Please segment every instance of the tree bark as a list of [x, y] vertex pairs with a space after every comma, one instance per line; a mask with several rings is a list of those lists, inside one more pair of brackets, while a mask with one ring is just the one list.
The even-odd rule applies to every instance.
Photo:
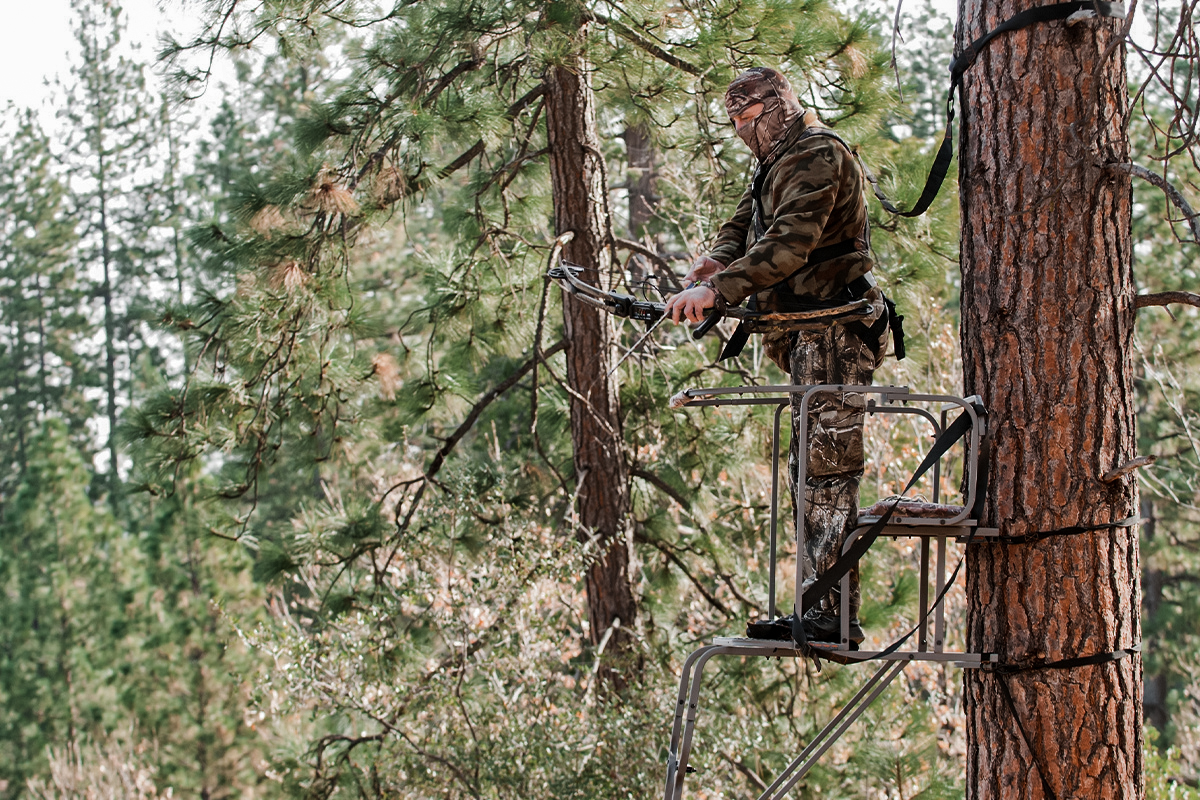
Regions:
[[[592, 541], [599, 552], [586, 577], [590, 638], [594, 645], [605, 641], [606, 652], [616, 655], [628, 651], [637, 608], [631, 585], [630, 480], [624, 455], [616, 381], [609, 375], [615, 338], [611, 317], [564, 294], [563, 306], [569, 385], [571, 389], [570, 412], [578, 497], [578, 522], [575, 534], [583, 541]], [[588, 63], [578, 56], [573, 63], [551, 67], [546, 78], [546, 113], [556, 234], [574, 232], [574, 237], [563, 249], [563, 258], [585, 268], [584, 279], [596, 283], [609, 276], [611, 263], [606, 206], [606, 190]], [[621, 683], [620, 678], [610, 673], [609, 678]]]
[[[962, 216], [962, 338], [966, 392], [980, 394], [989, 409], [993, 443], [985, 522], [1011, 536], [1123, 520], [1139, 510], [1135, 474], [1105, 485], [1099, 477], [1136, 455], [1132, 353], [1135, 307], [1130, 244], [1131, 189], [1127, 177], [1104, 169], [1103, 164], [1128, 162], [1124, 52], [1117, 20], [1044, 23], [999, 36], [966, 74], [962, 91], [963, 125], [960, 171]], [[1140, 657], [1090, 666], [1017, 672], [966, 671], [968, 798], [1139, 798], [1144, 794]], [[1116, 651], [1140, 643], [1139, 560], [1136, 528], [1115, 528], [1012, 545], [974, 544], [968, 556], [968, 645], [973, 651], [998, 653], [1001, 664], [1032, 664]], [[1017, 0], [961, 0], [959, 48], [1027, 6]]]

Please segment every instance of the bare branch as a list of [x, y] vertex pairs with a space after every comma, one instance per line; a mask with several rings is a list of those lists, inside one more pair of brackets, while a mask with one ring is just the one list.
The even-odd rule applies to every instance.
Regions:
[[764, 780], [741, 761], [737, 760], [725, 753], [721, 751], [720, 756], [736, 769], [740, 773], [756, 786], [758, 791], [765, 791], [768, 787]]
[[1143, 179], [1162, 190], [1170, 202], [1178, 208], [1184, 215], [1184, 220], [1190, 227], [1194, 241], [1200, 244], [1200, 216], [1190, 205], [1184, 195], [1162, 176], [1137, 164], [1127, 163], [1112, 163], [1103, 165], [1106, 170], [1126, 174]]
[[[690, 515], [691, 504], [686, 498], [657, 475], [647, 470], [635, 466], [630, 469], [630, 476], [639, 478], [649, 483], [658, 489], [679, 505], [682, 510]], [[701, 527], [703, 530], [703, 523], [697, 520]]]
[[1139, 468], [1154, 464], [1158, 457], [1154, 455], [1136, 457], [1122, 465], [1109, 471], [1102, 476], [1100, 480], [1105, 483], [1112, 483], [1122, 477], [1131, 473]]
[[688, 568], [678, 555], [667, 543], [638, 534], [634, 540], [651, 545], [657, 549], [683, 573], [709, 604], [722, 613], [727, 617], [733, 617], [734, 613], [709, 591], [704, 586], [700, 581]]
[[1200, 307], [1200, 294], [1184, 291], [1169, 291], [1136, 296], [1135, 305], [1137, 309], [1156, 306], [1164, 306], [1176, 303]]
[[491, 389], [478, 400], [464, 420], [445, 442], [436, 454], [425, 472], [425, 478], [431, 478], [440, 470], [446, 458], [467, 432], [469, 432], [485, 409], [502, 394], [515, 385], [542, 359], [548, 358], [567, 347], [564, 339], [542, 353], [534, 355], [504, 381]]

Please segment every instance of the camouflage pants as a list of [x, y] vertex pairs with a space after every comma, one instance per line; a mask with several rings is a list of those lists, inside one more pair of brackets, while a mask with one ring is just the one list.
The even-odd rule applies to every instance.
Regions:
[[[839, 558], [846, 537], [857, 525], [859, 484], [864, 470], [863, 431], [865, 399], [861, 394], [822, 393], [811, 396], [808, 412], [808, 444], [805, 483], [805, 546], [812, 573], [804, 582], [807, 587]], [[886, 349], [887, 327], [878, 337], [868, 336], [861, 325], [834, 325], [824, 330], [796, 332], [789, 354], [791, 381], [798, 385], [836, 384], [847, 385], [869, 385]], [[800, 430], [800, 395], [792, 396], [793, 434], [789, 455], [790, 487], [795, 508], [801, 442], [795, 434]], [[830, 620], [839, 614], [840, 589], [835, 588], [822, 598], [814, 609], [806, 609], [806, 614]], [[856, 619], [860, 604], [859, 572], [856, 566], [850, 573], [849, 609], [852, 619]], [[867, 296], [876, 308], [878, 319], [885, 311], [880, 290], [872, 289]]]

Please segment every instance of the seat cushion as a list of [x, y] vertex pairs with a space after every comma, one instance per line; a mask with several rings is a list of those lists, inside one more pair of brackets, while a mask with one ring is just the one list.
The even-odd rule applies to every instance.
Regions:
[[[900, 500], [893, 515], [896, 518], [950, 519], [963, 513], [963, 507], [959, 505], [938, 504], [917, 500]], [[873, 505], [861, 511], [859, 515], [877, 517], [882, 516], [894, 501], [893, 498], [878, 501]]]

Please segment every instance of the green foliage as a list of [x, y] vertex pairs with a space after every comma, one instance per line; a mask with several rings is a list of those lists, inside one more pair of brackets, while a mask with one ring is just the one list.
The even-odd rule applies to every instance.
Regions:
[[1147, 800], [1195, 800], [1200, 796], [1200, 792], [1188, 784], [1187, 778], [1183, 777], [1185, 766], [1179, 759], [1179, 753], [1173, 748], [1160, 749], [1158, 745], [1160, 734], [1152, 727], [1146, 728], [1144, 752], [1146, 761], [1145, 774]]
[[87, 446], [86, 421], [94, 411], [85, 394], [89, 374], [80, 356], [88, 326], [80, 307], [82, 293], [70, 255], [77, 239], [69, 212], [66, 188], [55, 173], [50, 143], [29, 112], [24, 112], [0, 146], [0, 162], [5, 166], [0, 186], [0, 296], [2, 303], [3, 347], [0, 351], [0, 381], [4, 385], [1, 435], [4, 471], [0, 483], [8, 491], [19, 480], [27, 462], [26, 443], [37, 427], [37, 418], [53, 409], [61, 413], [77, 445]]
[[[188, 338], [193, 378], [146, 401], [125, 429], [150, 488], [178, 492], [175, 470], [192, 463], [214, 463], [228, 507], [220, 531], [256, 547], [255, 577], [271, 588], [274, 621], [244, 634], [276, 666], [255, 680], [257, 705], [280, 722], [317, 711], [272, 766], [289, 796], [328, 797], [340, 790], [395, 796], [639, 796], [658, 782], [678, 660], [702, 638], [734, 632], [765, 607], [769, 413], [742, 411], [695, 415], [666, 411], [666, 398], [683, 385], [778, 381], [758, 346], [726, 372], [714, 368], [715, 341], [693, 350], [685, 331], [662, 329], [621, 367], [622, 438], [634, 477], [633, 538], [639, 566], [636, 652], [615, 663], [630, 684], [618, 692], [598, 682], [600, 654], [588, 642], [583, 576], [597, 552], [568, 535], [575, 502], [558, 292], [542, 280], [552, 234], [541, 79], [547, 69], [584, 51], [592, 65], [602, 149], [612, 176], [628, 153], [616, 132], [642, 124], [655, 151], [655, 208], [642, 239], [669, 259], [700, 251], [737, 200], [751, 164], [727, 127], [720, 95], [736, 71], [765, 60], [791, 74], [807, 103], [857, 143], [903, 203], [925, 162], [918, 142], [886, 142], [878, 131], [894, 106], [880, 84], [886, 68], [873, 17], [845, 18], [824, 2], [729, 3], [670, 10], [651, 3], [610, 8], [581, 34], [582, 5], [426, 2], [393, 8], [386, 26], [362, 18], [349, 78], [315, 93], [291, 128], [293, 146], [263, 169], [232, 171], [221, 217], [191, 237], [223, 285], [170, 312]], [[847, 670], [810, 676], [791, 664], [722, 664], [708, 701], [703, 779], [709, 792], [739, 793], [787, 760], [786, 749], [819, 726], [826, 710], [855, 691]], [[870, 719], [881, 743], [809, 780], [851, 798], [882, 779], [906, 794], [959, 794], [949, 736], [903, 701], [937, 695], [952, 719], [959, 700], [945, 673], [920, 673]], [[898, 294], [910, 292], [920, 375], [947, 390], [957, 382], [945, 276], [954, 256], [954, 197], [948, 193], [934, 222], [880, 223], [876, 241]], [[885, 637], [912, 624], [903, 617], [914, 590], [910, 554], [897, 547], [868, 575], [869, 617]], [[664, 265], [630, 253], [607, 281], [653, 296]], [[238, 17], [227, 44], [283, 23], [292, 10], [286, 2], [259, 16]], [[620, 189], [612, 185], [606, 204], [617, 236], [624, 236]], [[912, 458], [914, 434], [897, 426], [884, 432]], [[313, 24], [317, 37], [337, 37], [342, 18]], [[621, 335], [627, 348], [642, 332], [628, 324]], [[875, 482], [879, 493], [898, 476], [895, 469]], [[233, 114], [219, 118], [222, 132], [236, 129]]]
[[[824, 0], [605, 4], [432, 0], [388, 6], [282, 0], [255, 7], [213, 0], [207, 30], [190, 45], [170, 45], [182, 85], [201, 74], [212, 47], [231, 53], [239, 74], [189, 163], [190, 124], [143, 95], [139, 65], [118, 51], [119, 13], [108, 3], [79, 7], [96, 47], [79, 78], [115, 117], [75, 116], [74, 184], [52, 170], [43, 136], [27, 123], [13, 133], [3, 159], [23, 162], [0, 182], [0, 375], [4, 617], [23, 621], [4, 632], [0, 762], [15, 797], [27, 775], [36, 797], [100, 771], [146, 777], [146, 796], [273, 797], [642, 797], [660, 782], [677, 675], [686, 653], [767, 610], [771, 409], [668, 410], [667, 398], [682, 387], [780, 382], [756, 341], [737, 362], [715, 365], [718, 344], [663, 325], [619, 367], [622, 456], [632, 470], [630, 538], [638, 616], [626, 654], [591, 645], [585, 581], [598, 549], [574, 537], [576, 501], [560, 292], [543, 280], [554, 232], [543, 77], [585, 55], [609, 187], [599, 202], [612, 229], [610, 286], [657, 299], [731, 211], [753, 166], [724, 119], [723, 87], [741, 68], [765, 62], [790, 74], [803, 101], [853, 143], [899, 205], [910, 206], [921, 188], [941, 119], [947, 25], [924, 6], [910, 20], [903, 95], [890, 88], [885, 14], [844, 15]], [[1196, 633], [1190, 542], [1194, 535], [1193, 314], [1144, 318], [1143, 441], [1161, 457], [1150, 477], [1161, 534], [1145, 546], [1146, 563], [1167, 577], [1159, 606], [1146, 618], [1148, 673], [1167, 675], [1173, 727], [1161, 741], [1188, 747]], [[756, 793], [859, 687], [860, 669], [749, 659], [714, 662], [707, 675], [691, 783], [715, 797]], [[795, 797], [962, 797], [962, 684], [952, 668], [914, 664], [795, 791]], [[957, 391], [957, 195], [949, 185], [925, 218], [897, 221], [871, 206], [880, 277], [906, 316], [910, 358], [882, 369], [875, 380], [937, 393]], [[864, 573], [864, 619], [873, 642], [888, 643], [911, 628], [916, 557], [908, 542], [878, 544]], [[88, 501], [91, 408], [82, 387], [103, 388], [130, 472], [118, 517]], [[1195, 265], [1180, 253], [1160, 194], [1138, 190], [1139, 281], [1154, 289], [1187, 288]], [[917, 425], [872, 418], [864, 500], [896, 492], [929, 438]], [[113, 266], [109, 320], [76, 293], [71, 271], [102, 262]], [[133, 165], [110, 185], [96, 170], [96, 131], [135, 131], [111, 146]], [[1182, 750], [1148, 750], [1148, 786], [1166, 793], [1183, 768]], [[112, 368], [71, 353], [79, 339], [125, 346]], [[632, 231], [637, 178], [650, 171], [649, 219]], [[114, 203], [106, 245], [95, 212], [106, 184]], [[61, 360], [35, 397], [41, 351]], [[641, 325], [623, 324], [621, 352], [644, 335]], [[651, 166], [633, 162], [639, 134], [652, 152]]]
[[89, 476], [79, 455], [68, 442], [64, 425], [53, 421], [30, 441], [23, 477], [6, 506], [2, 521], [3, 558], [0, 569], [4, 645], [2, 651], [3, 714], [0, 718], [0, 744], [5, 771], [18, 786], [25, 778], [46, 768], [46, 746], [72, 740], [76, 735], [101, 731], [117, 722], [116, 685], [107, 668], [118, 660], [115, 656], [124, 637], [122, 575], [136, 559], [108, 513], [94, 509], [87, 496]]
[[[1147, 720], [1159, 729], [1154, 740], [1161, 749], [1160, 758], [1167, 758], [1171, 747], [1182, 747], [1191, 754], [1191, 742], [1200, 723], [1191, 693], [1200, 672], [1200, 620], [1196, 616], [1198, 595], [1196, 543], [1200, 538], [1196, 475], [1200, 462], [1196, 433], [1196, 406], [1200, 391], [1196, 378], [1196, 336], [1200, 334], [1200, 318], [1195, 307], [1147, 307], [1139, 311], [1137, 338], [1139, 453], [1158, 457], [1154, 465], [1139, 472], [1144, 524], [1142, 542], [1146, 701]], [[1180, 213], [1160, 188], [1135, 178], [1133, 185], [1133, 266], [1139, 294], [1195, 289], [1200, 246]], [[1193, 148], [1183, 147], [1182, 157], [1166, 160], [1163, 154], [1185, 144], [1178, 106], [1169, 81], [1163, 84], [1141, 65], [1131, 67], [1131, 92], [1138, 92], [1136, 124], [1131, 126], [1131, 162], [1152, 167], [1195, 204], [1200, 181]], [[1172, 79], [1186, 87], [1196, 66], [1180, 63]], [[1171, 13], [1164, 13], [1153, 32], [1162, 38], [1176, 21]], [[1186, 778], [1195, 778], [1195, 767], [1188, 764]]]

